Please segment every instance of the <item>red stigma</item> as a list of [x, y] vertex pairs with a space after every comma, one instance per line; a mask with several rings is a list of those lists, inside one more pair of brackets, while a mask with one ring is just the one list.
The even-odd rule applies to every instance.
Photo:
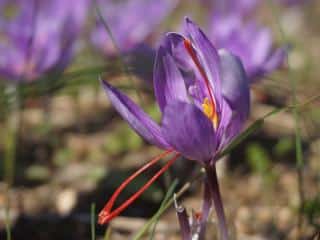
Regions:
[[201, 220], [203, 216], [202, 212], [196, 212], [195, 215], [194, 215], [196, 220], [199, 221]]
[[184, 39], [184, 45], [188, 53], [192, 59], [199, 71], [205, 82], [206, 87], [209, 94], [211, 104], [213, 109], [211, 118], [214, 118], [214, 116], [216, 113], [216, 107], [213, 96], [210, 86], [208, 78], [197, 56], [190, 40], [186, 39]]
[[121, 184], [113, 194], [107, 203], [99, 214], [98, 223], [103, 224], [107, 223], [115, 217], [117, 216], [138, 198], [146, 189], [166, 171], [178, 158], [180, 155], [180, 153], [176, 153], [173, 158], [168, 161], [153, 177], [134, 194], [117, 208], [111, 212], [111, 210], [117, 198], [125, 187], [139, 175], [159, 161], [161, 159], [172, 152], [174, 150], [167, 150], [150, 161], [139, 169], [129, 177]]

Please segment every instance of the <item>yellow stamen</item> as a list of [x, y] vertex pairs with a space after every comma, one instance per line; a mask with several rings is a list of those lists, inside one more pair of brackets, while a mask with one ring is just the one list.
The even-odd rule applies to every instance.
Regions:
[[203, 103], [202, 104], [203, 111], [206, 116], [211, 120], [213, 124], [215, 129], [217, 128], [218, 124], [218, 116], [216, 112], [215, 107], [208, 98], [205, 98]]

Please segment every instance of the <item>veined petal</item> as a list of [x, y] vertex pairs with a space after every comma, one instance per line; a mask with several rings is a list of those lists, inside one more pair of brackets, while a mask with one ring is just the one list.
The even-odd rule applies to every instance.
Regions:
[[257, 66], [262, 65], [269, 55], [272, 48], [272, 39], [270, 29], [266, 28], [263, 28], [259, 29], [255, 24], [251, 24], [251, 26], [247, 26], [249, 33], [251, 28], [251, 40], [249, 43], [251, 42], [252, 46], [256, 46], [255, 47], [254, 51], [252, 51], [252, 57], [251, 55], [252, 60], [252, 64]]
[[239, 58], [227, 51], [223, 49], [219, 50], [219, 54], [221, 65], [221, 74], [222, 92], [224, 99], [226, 99], [232, 109], [239, 112], [238, 115], [245, 119], [247, 118], [250, 110], [250, 100], [249, 81], [247, 77], [243, 66]]
[[[223, 97], [227, 103], [225, 103], [222, 111], [226, 111], [226, 113], [223, 112], [220, 125], [221, 129], [224, 133], [224, 137], [223, 138], [225, 143], [227, 142], [237, 134], [238, 134], [248, 117], [250, 109], [250, 99], [249, 82], [242, 64], [239, 58], [230, 53], [222, 48], [219, 52], [221, 65], [222, 91]], [[232, 117], [228, 111], [228, 107], [230, 107], [232, 111]]]
[[212, 122], [195, 106], [191, 104], [176, 101], [167, 105], [165, 109], [162, 121], [162, 132], [163, 136], [173, 149], [179, 152], [184, 156], [190, 159], [206, 162], [210, 161], [214, 156], [216, 144], [216, 138]]
[[180, 68], [187, 71], [191, 69], [193, 64], [192, 60], [188, 54], [185, 48], [184, 43], [185, 37], [177, 33], [171, 32], [167, 34], [164, 43], [165, 48], [174, 59], [179, 68]]
[[134, 130], [146, 140], [152, 144], [156, 145], [160, 148], [165, 148], [166, 150], [169, 146], [162, 136], [161, 130], [158, 124], [153, 121], [146, 113], [131, 100], [127, 96], [123, 94], [115, 88], [113, 87], [105, 81], [102, 81], [103, 86], [111, 102], [116, 109], [119, 113], [130, 125]]
[[210, 41], [209, 41], [207, 37], [197, 25], [193, 23], [190, 19], [186, 18], [186, 30], [190, 37], [195, 48], [197, 54], [204, 70], [211, 85], [215, 99], [217, 102], [217, 112], [220, 112], [221, 106], [221, 83], [219, 69], [219, 57], [217, 51]]
[[265, 72], [269, 72], [273, 71], [283, 64], [284, 64], [285, 60], [286, 60], [288, 51], [288, 47], [283, 47], [274, 51], [273, 53], [268, 59], [265, 63], [264, 66], [264, 70]]
[[160, 46], [157, 53], [154, 70], [154, 89], [156, 98], [160, 108], [162, 112], [163, 112], [167, 104], [173, 101], [177, 101], [188, 102], [188, 97], [184, 80], [173, 58], [165, 48], [164, 46]]
[[188, 93], [192, 98], [194, 103], [195, 103], [200, 107], [203, 102], [203, 100], [206, 96], [206, 87], [205, 83], [202, 78], [200, 73], [185, 47], [184, 41], [186, 40], [184, 36], [171, 32], [173, 33], [168, 33], [166, 38], [165, 44], [166, 48], [171, 55], [175, 61], [183, 77], [186, 88]]

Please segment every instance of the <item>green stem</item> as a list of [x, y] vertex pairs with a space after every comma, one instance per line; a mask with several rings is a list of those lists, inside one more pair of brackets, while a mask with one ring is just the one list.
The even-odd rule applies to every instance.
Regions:
[[10, 209], [10, 189], [14, 182], [15, 163], [16, 155], [17, 139], [17, 135], [19, 128], [20, 119], [19, 112], [19, 94], [17, 85], [9, 85], [6, 89], [6, 95], [11, 97], [8, 97], [8, 113], [6, 121], [6, 127], [7, 133], [5, 138], [4, 151], [4, 180], [6, 184], [6, 204], [5, 202], [6, 212], [5, 220], [7, 240], [11, 240], [11, 232]]
[[[111, 29], [107, 22], [103, 16], [99, 8], [97, 1], [95, 1], [95, 3], [96, 11], [101, 22], [110, 38], [112, 43], [114, 46], [118, 54], [118, 59], [122, 67], [124, 73], [127, 75], [131, 85], [134, 87], [135, 86], [135, 82], [133, 78], [132, 77], [130, 70], [125, 61], [120, 47], [117, 43], [116, 39], [115, 39]], [[143, 100], [140, 92], [136, 90], [136, 94], [139, 102], [141, 105], [143, 102]]]
[[[148, 221], [138, 233], [131, 239], [136, 240], [137, 240], [141, 239], [144, 235], [150, 228], [154, 222], [158, 220], [159, 218], [163, 213], [166, 210], [173, 204], [174, 200], [172, 197], [171, 199], [166, 202], [163, 206], [163, 207], [159, 209], [157, 213], [150, 219]], [[190, 188], [191, 183], [189, 182], [185, 184], [176, 195], [176, 199], [177, 199]]]
[[[305, 196], [303, 186], [303, 172], [304, 164], [302, 148], [301, 131], [300, 124], [299, 107], [297, 97], [297, 83], [293, 72], [291, 68], [290, 54], [288, 53], [287, 61], [288, 71], [288, 77], [289, 77], [292, 94], [292, 106], [293, 104], [292, 113], [294, 118], [295, 124], [295, 138], [296, 160], [296, 166], [298, 186], [299, 202], [299, 211], [297, 224], [298, 230], [297, 239], [301, 239], [303, 221], [302, 214], [303, 206], [304, 208]], [[279, 15], [278, 10], [274, 7], [272, 2], [269, 0], [269, 4], [271, 7], [272, 12], [276, 20], [282, 39], [285, 43], [289, 42], [280, 24]]]
[[90, 213], [91, 217], [91, 240], [95, 240], [96, 239], [95, 226], [96, 219], [95, 210], [95, 203], [92, 203], [91, 206], [91, 212], [90, 210], [91, 214]]

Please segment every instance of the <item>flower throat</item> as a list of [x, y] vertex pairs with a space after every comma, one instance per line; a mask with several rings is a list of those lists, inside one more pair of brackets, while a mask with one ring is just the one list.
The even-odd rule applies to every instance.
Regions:
[[191, 41], [185, 38], [184, 43], [185, 48], [195, 64], [205, 82], [206, 87], [209, 94], [209, 99], [207, 96], [204, 100], [202, 104], [202, 108], [203, 112], [212, 122], [215, 129], [217, 129], [218, 123], [219, 123], [219, 119], [217, 114], [215, 101], [210, 87], [208, 78], [202, 66], [201, 65], [199, 60], [194, 50]]

